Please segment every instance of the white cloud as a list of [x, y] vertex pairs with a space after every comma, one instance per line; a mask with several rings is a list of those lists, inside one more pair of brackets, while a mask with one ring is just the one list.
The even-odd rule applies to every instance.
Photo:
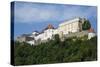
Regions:
[[96, 11], [94, 7], [88, 7], [74, 6], [67, 6], [57, 7], [56, 5], [52, 6], [54, 5], [44, 5], [36, 4], [28, 3], [30, 4], [27, 3], [23, 4], [25, 3], [19, 4], [16, 3], [15, 8], [15, 22], [29, 23], [36, 22], [43, 22], [53, 20], [65, 20], [69, 18], [77, 16], [82, 17], [86, 17], [87, 18], [91, 16], [96, 17]]
[[92, 7], [80, 7], [82, 6], [78, 7], [74, 7], [74, 6], [70, 8], [65, 10], [64, 14], [64, 18], [66, 15], [66, 18], [75, 17], [83, 17], [88, 18], [92, 16], [96, 16], [95, 12], [96, 14], [96, 10]]

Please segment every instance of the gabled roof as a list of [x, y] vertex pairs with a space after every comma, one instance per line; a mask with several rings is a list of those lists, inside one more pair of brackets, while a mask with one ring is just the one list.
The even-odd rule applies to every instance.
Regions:
[[38, 33], [40, 32], [36, 30], [35, 30], [36, 31], [32, 31]]

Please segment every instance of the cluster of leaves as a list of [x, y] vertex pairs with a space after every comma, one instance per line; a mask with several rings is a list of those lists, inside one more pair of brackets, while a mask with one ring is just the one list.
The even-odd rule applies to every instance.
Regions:
[[82, 29], [85, 30], [87, 30], [91, 28], [91, 25], [89, 20], [85, 20], [85, 21], [82, 25]]
[[15, 49], [14, 53], [16, 54], [14, 54], [15, 60], [15, 65], [25, 65], [38, 64], [42, 64], [57, 63], [72, 62], [90, 61], [98, 60], [97, 59], [97, 40], [96, 40], [97, 38], [95, 37], [89, 40], [83, 40], [79, 38], [75, 38], [75, 36], [73, 41], [73, 38], [67, 38], [63, 40], [65, 41], [61, 41], [58, 35], [55, 35], [54, 39], [44, 43], [41, 43], [35, 46], [33, 46], [24, 42], [23, 43], [15, 42]]

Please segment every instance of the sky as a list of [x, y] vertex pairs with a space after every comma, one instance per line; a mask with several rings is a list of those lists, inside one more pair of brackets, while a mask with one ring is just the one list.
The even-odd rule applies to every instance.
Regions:
[[97, 31], [97, 7], [95, 6], [90, 6], [76, 5], [60, 4], [55, 4], [45, 3], [41, 3], [25, 2], [21, 2], [18, 1], [14, 2], [14, 10], [10, 10], [13, 12], [14, 12], [14, 37], [20, 36], [22, 34], [26, 34], [34, 32], [32, 31], [37, 31], [41, 32], [45, 27], [47, 27], [48, 24], [52, 24], [56, 29], [60, 23], [63, 23], [61, 22], [67, 20], [77, 17], [85, 18], [89, 20], [93, 29], [94, 29], [96, 33]]

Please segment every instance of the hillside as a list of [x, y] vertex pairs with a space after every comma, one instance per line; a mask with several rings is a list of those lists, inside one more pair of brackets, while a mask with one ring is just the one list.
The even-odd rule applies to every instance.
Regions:
[[64, 41], [61, 41], [58, 35], [55, 35], [54, 40], [48, 40], [48, 42], [38, 44], [37, 46], [33, 46], [29, 44], [24, 42], [22, 43], [20, 43], [16, 41], [15, 44], [15, 52], [14, 50], [15, 54], [14, 56], [15, 58], [15, 65], [26, 65], [30, 64], [28, 65], [33, 64], [42, 64], [57, 63], [73, 62], [89, 61], [96, 61], [97, 59], [97, 37], [94, 37], [89, 40], [85, 39], [87, 37], [79, 38], [75, 37], [69, 38], [64, 39]]

